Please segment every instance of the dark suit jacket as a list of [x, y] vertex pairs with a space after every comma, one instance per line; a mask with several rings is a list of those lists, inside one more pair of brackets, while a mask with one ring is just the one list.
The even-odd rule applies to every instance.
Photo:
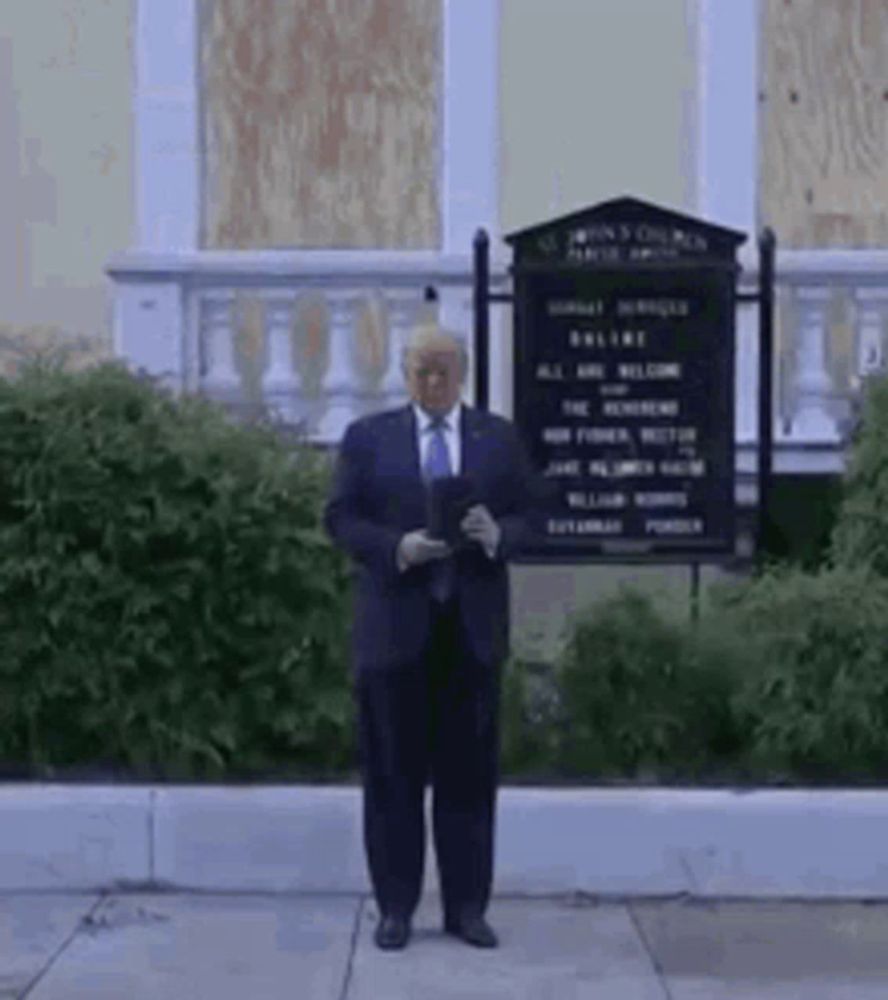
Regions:
[[[325, 512], [325, 525], [331, 537], [351, 555], [355, 571], [354, 608], [352, 640], [354, 665], [358, 671], [392, 668], [417, 658], [422, 652], [430, 626], [430, 564], [399, 571], [396, 559], [397, 544], [406, 532], [426, 527], [426, 488], [421, 478], [415, 414], [412, 405], [360, 418], [348, 427], [341, 444], [332, 491]], [[455, 553], [455, 581], [464, 635], [475, 657], [485, 663], [495, 664], [507, 655], [509, 627], [509, 597], [506, 561], [516, 553], [534, 528], [538, 481], [513, 425], [502, 417], [463, 405], [461, 424], [461, 474], [471, 479], [477, 501], [486, 505], [503, 530], [497, 556], [491, 560], [477, 543]]]

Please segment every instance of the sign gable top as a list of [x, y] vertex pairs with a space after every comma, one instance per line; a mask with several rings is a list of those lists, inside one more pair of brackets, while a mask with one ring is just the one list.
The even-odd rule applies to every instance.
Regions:
[[529, 238], [539, 237], [550, 231], [562, 231], [588, 223], [601, 223], [613, 220], [642, 221], [654, 224], [675, 225], [707, 232], [714, 238], [734, 243], [737, 247], [747, 239], [745, 233], [629, 196], [624, 196], [602, 202], [592, 206], [506, 234], [503, 239], [511, 245]]

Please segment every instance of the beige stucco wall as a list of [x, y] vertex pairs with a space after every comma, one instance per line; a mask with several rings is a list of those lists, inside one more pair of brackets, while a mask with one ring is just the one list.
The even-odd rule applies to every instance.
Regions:
[[690, 170], [694, 75], [693, 26], [688, 24], [689, 0], [502, 0], [500, 83], [501, 226], [505, 232], [615, 196], [630, 194], [680, 209], [691, 206], [694, 189]]
[[18, 0], [0, 4], [0, 303], [0, 366], [7, 371], [25, 344], [70, 343], [81, 360], [110, 352], [109, 300], [103, 269], [110, 255], [129, 246], [133, 232], [131, 75], [131, 0]]

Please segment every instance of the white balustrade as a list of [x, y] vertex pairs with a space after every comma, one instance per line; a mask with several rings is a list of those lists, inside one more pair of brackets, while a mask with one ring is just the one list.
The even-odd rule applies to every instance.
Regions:
[[341, 291], [337, 289], [327, 291], [326, 296], [329, 313], [329, 346], [327, 370], [322, 381], [322, 395], [324, 402], [324, 410], [317, 427], [318, 437], [325, 442], [335, 442], [340, 439], [348, 424], [357, 414], [355, 391], [357, 381], [354, 370], [355, 313], [360, 297], [354, 290]]
[[832, 297], [832, 289], [827, 286], [798, 286], [794, 291], [797, 316], [795, 367], [793, 386], [796, 403], [792, 419], [791, 438], [813, 443], [836, 443], [839, 437], [837, 423], [831, 411], [831, 404], [834, 397], [834, 388], [827, 364], [828, 315]]
[[[245, 389], [237, 362], [235, 304], [240, 294], [265, 300], [263, 394], [266, 405], [285, 421], [307, 424], [309, 435], [320, 442], [336, 442], [350, 420], [365, 411], [399, 404], [407, 398], [401, 371], [401, 352], [410, 330], [426, 311], [464, 333], [471, 348], [472, 314], [471, 308], [472, 264], [471, 254], [443, 254], [431, 251], [187, 251], [170, 253], [130, 251], [114, 258], [107, 267], [115, 288], [115, 347], [118, 355], [155, 374], [172, 373], [179, 388], [238, 403]], [[367, 294], [379, 295], [389, 306], [388, 357], [380, 378], [356, 364], [357, 309]], [[296, 308], [311, 293], [321, 294], [327, 306], [329, 342], [319, 361], [324, 373], [310, 370], [316, 358], [303, 357], [293, 342]], [[491, 262], [491, 287], [496, 291], [508, 286], [505, 263]], [[441, 297], [437, 308], [424, 302], [424, 289], [434, 286]]]
[[299, 416], [298, 396], [299, 381], [294, 369], [292, 343], [293, 322], [295, 301], [293, 296], [277, 296], [265, 299], [265, 331], [267, 347], [267, 361], [262, 381], [264, 399], [270, 411], [281, 420], [296, 423]]
[[415, 290], [394, 292], [386, 296], [389, 320], [388, 329], [388, 362], [382, 385], [383, 401], [385, 406], [392, 407], [406, 401], [407, 395], [402, 368], [402, 355], [412, 328], [417, 321], [422, 303], [421, 299]]
[[[473, 320], [471, 307], [472, 257], [425, 252], [279, 251], [257, 252], [197, 251], [178, 254], [128, 253], [109, 265], [116, 292], [115, 342], [118, 353], [155, 374], [171, 371], [183, 388], [203, 391], [224, 401], [238, 399], [242, 391], [235, 351], [234, 301], [239, 293], [258, 294], [265, 300], [266, 367], [261, 381], [266, 404], [287, 422], [307, 422], [311, 437], [329, 444], [339, 440], [348, 422], [364, 411], [400, 405], [407, 397], [401, 370], [401, 350], [412, 327], [429, 307], [422, 292], [430, 284], [438, 290], [440, 322], [464, 332], [471, 348]], [[777, 471], [839, 471], [843, 446], [837, 418], [846, 405], [831, 377], [828, 359], [832, 297], [836, 288], [846, 289], [853, 303], [858, 377], [884, 371], [888, 362], [888, 251], [777, 251], [777, 283], [793, 298], [795, 329], [785, 331], [792, 339], [795, 363], [789, 392], [790, 434], [775, 434]], [[739, 456], [754, 448], [757, 415], [756, 308], [745, 304], [738, 311], [737, 429]], [[357, 310], [368, 290], [383, 297], [388, 311], [388, 348], [383, 375], [377, 382], [356, 364]], [[301, 295], [322, 294], [329, 312], [329, 342], [323, 374], [308, 371], [309, 359], [293, 353], [294, 312]], [[508, 328], [497, 335], [499, 306], [491, 309], [491, 406], [506, 405], [508, 393]], [[507, 290], [506, 270], [502, 262], [492, 263], [491, 289]], [[755, 287], [758, 270], [754, 263], [743, 274], [747, 287]], [[777, 404], [775, 416], [788, 409]]]
[[218, 395], [227, 400], [238, 394], [241, 380], [235, 364], [235, 353], [233, 315], [234, 294], [229, 292], [202, 295], [199, 311], [204, 374], [202, 382], [212, 395]]

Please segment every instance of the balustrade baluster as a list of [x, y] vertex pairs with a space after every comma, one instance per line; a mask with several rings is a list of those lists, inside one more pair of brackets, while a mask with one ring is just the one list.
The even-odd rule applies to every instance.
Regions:
[[234, 298], [233, 292], [220, 295], [203, 295], [200, 308], [200, 321], [202, 352], [204, 361], [201, 367], [203, 372], [202, 382], [211, 395], [230, 399], [238, 394], [240, 387], [240, 377], [235, 363], [234, 331], [232, 318]]
[[267, 348], [267, 365], [263, 374], [263, 396], [269, 410], [279, 418], [288, 422], [296, 422], [299, 415], [299, 385], [293, 362], [292, 337], [295, 299], [291, 296], [268, 298], [265, 303], [265, 329]]
[[337, 291], [326, 291], [326, 296], [329, 312], [329, 345], [328, 366], [322, 382], [323, 413], [318, 423], [318, 435], [325, 442], [339, 442], [347, 425], [357, 413], [356, 402], [357, 379], [354, 370], [355, 311], [360, 297], [355, 291]]
[[382, 386], [384, 405], [388, 407], [394, 407], [407, 401], [407, 393], [402, 370], [402, 360], [403, 352], [413, 327], [418, 321], [423, 303], [418, 290], [390, 292], [386, 297], [389, 321], [388, 328], [388, 363]]
[[803, 286], [795, 290], [796, 311], [798, 319], [796, 333], [796, 365], [793, 383], [796, 401], [792, 422], [792, 437], [803, 441], [834, 442], [838, 440], [837, 423], [829, 408], [835, 391], [826, 362], [828, 326], [827, 316], [833, 291], [825, 286]]

